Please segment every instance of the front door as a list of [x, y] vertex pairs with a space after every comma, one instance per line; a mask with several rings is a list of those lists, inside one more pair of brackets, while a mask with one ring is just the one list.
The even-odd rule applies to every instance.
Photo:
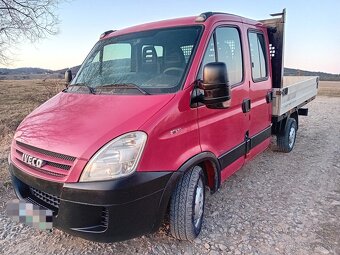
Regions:
[[216, 28], [210, 39], [206, 49], [199, 73], [198, 79], [202, 79], [202, 71], [205, 64], [217, 61], [226, 63], [229, 80], [231, 87], [231, 106], [226, 109], [209, 109], [203, 105], [198, 108], [198, 119], [200, 135], [200, 142], [202, 151], [209, 151], [213, 153], [218, 157], [222, 167], [221, 179], [224, 180], [237, 170], [243, 165], [245, 156], [245, 139], [249, 126], [249, 112], [243, 112], [242, 105], [245, 99], [249, 98], [249, 85], [245, 82], [242, 51], [241, 31], [237, 24], [228, 26], [223, 26]]

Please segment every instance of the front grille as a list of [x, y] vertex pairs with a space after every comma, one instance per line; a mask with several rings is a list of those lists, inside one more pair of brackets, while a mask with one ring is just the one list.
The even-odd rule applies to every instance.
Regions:
[[20, 162], [24, 165], [30, 168], [35, 170], [36, 171], [44, 174], [53, 176], [62, 178], [63, 177], [67, 176], [66, 174], [62, 174], [58, 173], [43, 169], [35, 167], [31, 165], [27, 164], [23, 162]]
[[[16, 154], [15, 156], [19, 163], [31, 169], [44, 175], [52, 176], [57, 178], [62, 181], [69, 175], [70, 171], [69, 171], [72, 167], [76, 158], [75, 157], [49, 151], [42, 149], [17, 141], [16, 142]], [[22, 159], [23, 152], [24, 153], [34, 157], [44, 160], [45, 164], [38, 168], [30, 164], [25, 163]]]
[[54, 152], [49, 151], [42, 149], [26, 144], [22, 143], [23, 142], [16, 141], [16, 144], [27, 149], [43, 154], [49, 156], [65, 160], [70, 161], [75, 161], [76, 157], [71, 156]]
[[[59, 168], [65, 170], [70, 170], [71, 166], [69, 165], [61, 164], [53, 162], [48, 161], [47, 160], [46, 165], [54, 166], [52, 167]], [[21, 150], [16, 149], [16, 151], [21, 157], [23, 153], [24, 152], [19, 151]], [[32, 165], [25, 164], [28, 166], [33, 168], [35, 167], [30, 166]]]
[[47, 162], [46, 165], [48, 165], [58, 168], [65, 170], [70, 170], [71, 166], [70, 165], [66, 165], [53, 162]]
[[57, 211], [59, 207], [60, 202], [60, 198], [54, 195], [52, 195], [34, 188], [33, 187], [29, 187], [30, 192], [30, 196], [28, 196], [36, 202], [43, 202], [48, 205], [46, 206], [48, 207], [54, 211]]

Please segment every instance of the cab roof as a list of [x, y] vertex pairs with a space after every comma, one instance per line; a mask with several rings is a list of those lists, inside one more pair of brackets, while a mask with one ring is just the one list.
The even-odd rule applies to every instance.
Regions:
[[185, 26], [206, 25], [205, 26], [211, 25], [217, 22], [224, 21], [231, 21], [236, 22], [245, 23], [258, 26], [263, 24], [261, 22], [241, 17], [233, 14], [214, 12], [206, 12], [196, 16], [184, 17], [180, 18], [164, 20], [147, 23], [134, 26], [118, 30], [105, 32], [101, 38], [102, 39], [106, 39], [114, 36], [144, 31], [149, 30], [166, 28], [170, 27]]

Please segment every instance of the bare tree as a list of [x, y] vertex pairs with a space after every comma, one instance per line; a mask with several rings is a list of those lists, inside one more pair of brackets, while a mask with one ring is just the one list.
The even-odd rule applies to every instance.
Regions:
[[59, 0], [0, 0], [0, 64], [8, 64], [10, 59], [11, 51], [16, 45], [24, 40], [28, 40], [32, 42], [35, 42], [40, 39], [45, 38], [49, 35], [55, 35], [58, 31], [57, 26], [59, 22], [58, 18], [55, 13]]

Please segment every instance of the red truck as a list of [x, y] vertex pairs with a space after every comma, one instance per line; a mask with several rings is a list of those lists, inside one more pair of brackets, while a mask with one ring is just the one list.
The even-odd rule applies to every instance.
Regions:
[[202, 228], [206, 191], [216, 192], [225, 180], [258, 154], [268, 148], [272, 135], [277, 136], [277, 147], [284, 152], [290, 152], [294, 147], [299, 115], [307, 115], [308, 110], [301, 107], [316, 97], [318, 82], [318, 77], [283, 77], [283, 52], [285, 11], [268, 20], [256, 21], [230, 14], [207, 12], [198, 16], [156, 22], [104, 33], [86, 58], [73, 80], [70, 70], [64, 75], [69, 83], [66, 89], [43, 104], [26, 117], [18, 127], [12, 142], [9, 160], [13, 186], [18, 198], [52, 211], [54, 226], [74, 235], [91, 240], [103, 242], [121, 241], [155, 231], [159, 228], [165, 214], [169, 213], [171, 234], [177, 239], [191, 240], [198, 236]]

